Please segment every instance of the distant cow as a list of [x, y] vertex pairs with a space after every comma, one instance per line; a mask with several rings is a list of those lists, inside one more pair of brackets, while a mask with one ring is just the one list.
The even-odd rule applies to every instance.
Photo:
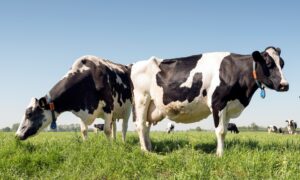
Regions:
[[292, 120], [286, 120], [287, 124], [288, 122], [287, 129], [289, 134], [294, 134], [296, 131], [297, 127], [297, 123]]
[[61, 113], [70, 111], [81, 119], [81, 130], [83, 139], [87, 139], [87, 126], [93, 123], [96, 118], [101, 118], [105, 120], [104, 127], [104, 131], [108, 138], [112, 136], [114, 139], [116, 136], [116, 119], [123, 119], [123, 141], [125, 138], [128, 124], [128, 120], [131, 110], [131, 101], [132, 95], [131, 91], [130, 68], [126, 66], [118, 64], [93, 56], [84, 56], [75, 61], [75, 62], [67, 74], [44, 96], [39, 99], [33, 98], [25, 112], [23, 119], [16, 133], [16, 135], [19, 139], [24, 140], [31, 136], [36, 134], [51, 123], [51, 128], [56, 129], [56, 120]]
[[94, 130], [96, 134], [98, 131], [103, 131], [104, 129], [104, 124], [94, 124]]
[[272, 125], [271, 125], [267, 127], [268, 131], [268, 133], [274, 132], [272, 133], [277, 133], [278, 129], [276, 126]]
[[288, 91], [289, 85], [283, 74], [284, 61], [280, 56], [281, 51], [279, 48], [269, 47], [262, 52], [256, 51], [249, 55], [244, 55], [226, 52], [217, 52], [200, 54], [181, 58], [163, 59], [152, 57], [148, 60], [135, 63], [131, 69], [131, 79], [133, 84], [134, 112], [133, 116], [137, 129], [142, 149], [149, 152], [152, 148], [149, 132], [151, 124], [155, 124], [165, 118], [180, 123], [193, 123], [205, 119], [211, 114], [213, 115], [216, 137], [217, 135], [217, 155], [222, 157], [224, 150], [224, 142], [227, 130], [227, 125], [230, 119], [238, 117], [241, 113], [249, 104], [255, 91], [259, 88], [263, 93], [266, 86], [277, 91]]
[[173, 131], [174, 131], [175, 125], [173, 123], [169, 122], [167, 126], [167, 132], [169, 133]]
[[227, 130], [229, 130], [232, 134], [232, 131], [237, 134], [239, 133], [239, 131], [236, 125], [237, 124], [232, 123], [228, 123]]

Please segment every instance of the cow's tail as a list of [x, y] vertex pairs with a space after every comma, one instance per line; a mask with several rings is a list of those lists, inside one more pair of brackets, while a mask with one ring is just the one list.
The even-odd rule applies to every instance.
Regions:
[[127, 68], [130, 81], [131, 96], [132, 108], [132, 112], [133, 122], [137, 121], [136, 120], [136, 110], [134, 100], [134, 94], [133, 90], [134, 88], [131, 78], [131, 72], [133, 65], [134, 64], [128, 64], [130, 65], [126, 65], [126, 69]]

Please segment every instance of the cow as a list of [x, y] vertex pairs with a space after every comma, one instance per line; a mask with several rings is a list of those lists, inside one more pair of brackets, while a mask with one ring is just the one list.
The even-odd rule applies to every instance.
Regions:
[[115, 139], [116, 135], [116, 125], [115, 121], [118, 119], [123, 119], [122, 130], [122, 137], [124, 142], [128, 125], [128, 121], [131, 110], [132, 98], [130, 74], [130, 67], [114, 63], [108, 60], [94, 56], [88, 55], [79, 58], [74, 63], [71, 68], [63, 78], [44, 96], [38, 99], [36, 98], [32, 98], [29, 105], [26, 110], [21, 123], [16, 133], [16, 137], [22, 140], [24, 140], [36, 134], [46, 127], [51, 123], [51, 128], [56, 129], [56, 119], [64, 112], [71, 112], [81, 119], [81, 131], [84, 141], [87, 137], [87, 126], [93, 123], [96, 118], [101, 118], [105, 120], [104, 127], [104, 131], [107, 137]]
[[228, 123], [227, 127], [227, 131], [228, 130], [232, 133], [233, 132], [237, 134], [239, 133], [239, 131], [236, 125], [237, 124], [232, 123]]
[[167, 132], [170, 133], [173, 131], [174, 131], [175, 125], [173, 123], [169, 122], [167, 125]]
[[94, 124], [94, 132], [97, 133], [99, 132], [97, 131], [103, 131], [104, 129], [104, 124]]
[[296, 132], [297, 127], [297, 123], [295, 122], [293, 121], [295, 120], [286, 120], [287, 124], [288, 122], [287, 129], [289, 134], [295, 134]]
[[271, 132], [276, 133], [278, 132], [278, 128], [274, 125], [271, 125], [267, 127], [268, 133], [273, 133]]
[[243, 55], [226, 52], [217, 52], [207, 53], [185, 57], [169, 59], [160, 59], [156, 57], [152, 57], [148, 60], [136, 62], [131, 66], [131, 78], [133, 86], [133, 99], [134, 104], [133, 109], [133, 118], [140, 138], [141, 150], [150, 151], [152, 147], [149, 134], [151, 125], [155, 124], [165, 118], [167, 118], [178, 123], [191, 123], [199, 121], [206, 118], [211, 114], [213, 115], [216, 137], [217, 135], [217, 155], [222, 157], [224, 149], [224, 141], [227, 130], [227, 125], [230, 119], [238, 117], [243, 110], [248, 106], [253, 95], [258, 88], [264, 93], [264, 86], [277, 91], [288, 91], [289, 85], [283, 74], [284, 60], [280, 57], [281, 49], [273, 47], [268, 47], [263, 52], [255, 51], [250, 55]]

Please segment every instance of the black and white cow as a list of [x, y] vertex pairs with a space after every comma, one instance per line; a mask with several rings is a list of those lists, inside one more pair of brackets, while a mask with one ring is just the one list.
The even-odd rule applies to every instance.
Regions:
[[170, 121], [167, 125], [167, 132], [170, 133], [173, 131], [174, 131], [175, 127], [176, 126], [172, 123]]
[[232, 123], [228, 123], [227, 128], [227, 130], [231, 132], [232, 133], [233, 132], [237, 134], [239, 133], [239, 131], [236, 125], [237, 124]]
[[267, 127], [268, 133], [277, 133], [278, 132], [278, 128], [274, 125], [271, 125]]
[[294, 120], [286, 120], [287, 124], [288, 122], [287, 129], [289, 134], [295, 134], [297, 128], [297, 124], [298, 123], [294, 122]]
[[132, 67], [131, 72], [131, 78], [133, 85], [133, 96], [134, 100], [133, 115], [139, 136], [142, 149], [148, 151], [152, 149], [149, 134], [151, 125], [160, 121], [166, 117], [178, 123], [191, 123], [199, 121], [206, 118], [211, 114], [213, 115], [216, 135], [217, 137], [217, 155], [222, 157], [224, 146], [224, 141], [227, 129], [227, 124], [231, 118], [237, 118], [246, 106], [247, 107], [255, 91], [264, 86], [277, 91], [287, 91], [289, 86], [283, 74], [282, 70], [284, 63], [280, 56], [280, 48], [268, 47], [262, 52], [255, 51], [250, 55], [243, 55], [226, 52], [222, 52], [206, 53], [187, 57], [170, 59], [160, 59], [153, 56], [148, 60], [135, 63]]
[[52, 122], [51, 127], [55, 128], [56, 124], [55, 123], [57, 117], [64, 112], [68, 111], [73, 113], [81, 119], [81, 130], [84, 140], [87, 136], [87, 126], [93, 123], [96, 118], [101, 118], [105, 120], [104, 131], [107, 136], [115, 138], [116, 130], [116, 119], [123, 119], [123, 123], [122, 130], [123, 140], [125, 140], [126, 133], [128, 125], [128, 120], [131, 110], [131, 101], [132, 95], [131, 91], [130, 68], [116, 63], [93, 56], [84, 56], [75, 61], [75, 62], [67, 74], [51, 89], [47, 95], [39, 99], [33, 98], [27, 108], [22, 121], [16, 134], [19, 139], [24, 140], [31, 136], [36, 134]]
[[94, 124], [94, 132], [97, 133], [99, 132], [97, 131], [103, 131], [104, 129], [104, 124]]

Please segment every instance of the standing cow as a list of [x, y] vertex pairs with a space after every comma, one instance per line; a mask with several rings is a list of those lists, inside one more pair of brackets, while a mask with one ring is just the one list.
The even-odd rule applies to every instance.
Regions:
[[109, 137], [111, 136], [116, 137], [116, 119], [123, 119], [122, 133], [124, 142], [125, 139], [131, 107], [131, 101], [132, 95], [131, 91], [130, 70], [127, 66], [120, 65], [94, 56], [84, 56], [76, 60], [69, 72], [51, 89], [47, 95], [39, 99], [33, 98], [32, 99], [25, 113], [16, 135], [19, 139], [24, 140], [31, 136], [36, 134], [51, 123], [51, 128], [56, 128], [56, 120], [61, 113], [68, 111], [70, 111], [81, 119], [81, 130], [83, 138], [86, 139], [87, 135], [87, 126], [93, 123], [96, 118], [101, 118], [105, 120], [104, 129], [105, 134]]
[[153, 57], [148, 60], [135, 63], [132, 67], [131, 72], [131, 79], [133, 84], [134, 112], [134, 119], [140, 139], [141, 149], [148, 151], [152, 149], [149, 135], [151, 124], [155, 124], [166, 117], [178, 123], [191, 123], [199, 121], [206, 118], [212, 113], [214, 119], [215, 131], [217, 138], [217, 155], [222, 157], [224, 149], [224, 141], [227, 130], [227, 124], [231, 118], [236, 118], [248, 105], [255, 91], [259, 88], [264, 92], [264, 86], [277, 91], [287, 91], [289, 86], [283, 74], [282, 70], [284, 62], [280, 56], [280, 48], [268, 47], [262, 52], [255, 51], [250, 55], [243, 55], [226, 52], [222, 52], [206, 53], [187, 57], [161, 60], [160, 58]]
[[297, 123], [292, 120], [286, 120], [287, 124], [288, 122], [287, 129], [289, 134], [293, 134], [296, 133], [297, 125]]
[[232, 134], [232, 131], [237, 134], [239, 133], [239, 131], [236, 125], [237, 124], [232, 123], [228, 123], [227, 128], [227, 130], [231, 132]]

